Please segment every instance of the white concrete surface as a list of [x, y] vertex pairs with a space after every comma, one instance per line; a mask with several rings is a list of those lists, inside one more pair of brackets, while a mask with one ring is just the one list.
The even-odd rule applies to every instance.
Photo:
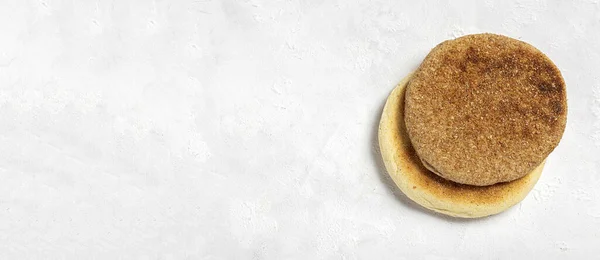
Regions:
[[[225, 0], [137, 1], [39, 0], [0, 0], [0, 259], [535, 259], [594, 259], [600, 254], [600, 77], [600, 3], [596, 0], [572, 1], [421, 1]], [[562, 71], [568, 86], [569, 118], [563, 141], [551, 156], [540, 182], [522, 203], [501, 215], [473, 221], [457, 220], [429, 213], [407, 200], [390, 183], [382, 167], [376, 141], [377, 122], [386, 96], [400, 79], [418, 65], [429, 49], [443, 40], [474, 32], [494, 32], [525, 40], [548, 54]]]

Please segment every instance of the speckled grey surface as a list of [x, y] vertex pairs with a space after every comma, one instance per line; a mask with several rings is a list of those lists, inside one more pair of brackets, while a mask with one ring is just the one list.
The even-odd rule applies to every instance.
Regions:
[[[446, 3], [390, 1], [234, 1], [230, 0], [158, 1], [40, 1], [0, 0], [0, 259], [450, 259], [504, 259], [508, 258], [591, 259], [600, 253], [596, 245], [600, 235], [600, 73], [600, 3], [596, 1], [471, 1]], [[410, 202], [390, 183], [377, 150], [377, 124], [386, 96], [403, 76], [415, 69], [431, 47], [446, 39], [477, 32], [494, 32], [525, 40], [545, 52], [561, 68], [568, 87], [569, 117], [563, 141], [550, 157], [538, 186], [522, 203], [498, 216], [472, 221], [456, 220], [429, 213]]]

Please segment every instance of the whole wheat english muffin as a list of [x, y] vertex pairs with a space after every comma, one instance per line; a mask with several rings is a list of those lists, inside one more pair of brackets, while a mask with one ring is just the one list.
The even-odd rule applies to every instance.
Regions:
[[516, 180], [528, 174], [538, 167], [558, 144], [565, 128], [567, 109], [565, 84], [559, 70], [546, 55], [527, 43], [507, 37], [493, 34], [475, 34], [443, 42], [435, 47], [424, 60], [407, 85], [404, 112], [407, 133], [418, 156], [425, 166], [438, 175], [456, 183], [481, 186]]

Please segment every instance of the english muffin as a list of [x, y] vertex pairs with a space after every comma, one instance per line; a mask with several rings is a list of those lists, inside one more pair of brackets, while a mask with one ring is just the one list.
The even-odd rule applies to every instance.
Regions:
[[540, 177], [546, 158], [559, 143], [566, 125], [567, 105], [565, 83], [559, 70], [547, 56], [527, 43], [504, 36], [492, 34], [478, 34], [461, 37], [441, 43], [430, 52], [416, 71], [401, 81], [388, 97], [379, 126], [379, 143], [386, 169], [396, 184], [410, 199], [427, 208], [448, 215], [459, 217], [482, 217], [502, 212], [525, 198]]
[[407, 87], [404, 113], [407, 132], [416, 153], [426, 167], [442, 178], [458, 183], [479, 186], [484, 186], [516, 180], [528, 174], [538, 167], [558, 144], [565, 128], [567, 111], [565, 83], [559, 70], [547, 56], [527, 43], [504, 36], [492, 34], [474, 34], [443, 42], [430, 52], [412, 77]]

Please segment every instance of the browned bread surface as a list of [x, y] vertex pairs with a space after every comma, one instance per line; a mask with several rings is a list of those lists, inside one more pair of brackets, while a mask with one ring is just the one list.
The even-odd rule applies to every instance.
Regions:
[[462, 37], [441, 43], [432, 50], [415, 73], [408, 85], [405, 100], [405, 121], [408, 134], [418, 156], [441, 177], [458, 183], [481, 186], [516, 180], [533, 171], [559, 143], [565, 128], [567, 109], [565, 84], [559, 70], [546, 55], [527, 43], [507, 37], [493, 34], [477, 34]]

